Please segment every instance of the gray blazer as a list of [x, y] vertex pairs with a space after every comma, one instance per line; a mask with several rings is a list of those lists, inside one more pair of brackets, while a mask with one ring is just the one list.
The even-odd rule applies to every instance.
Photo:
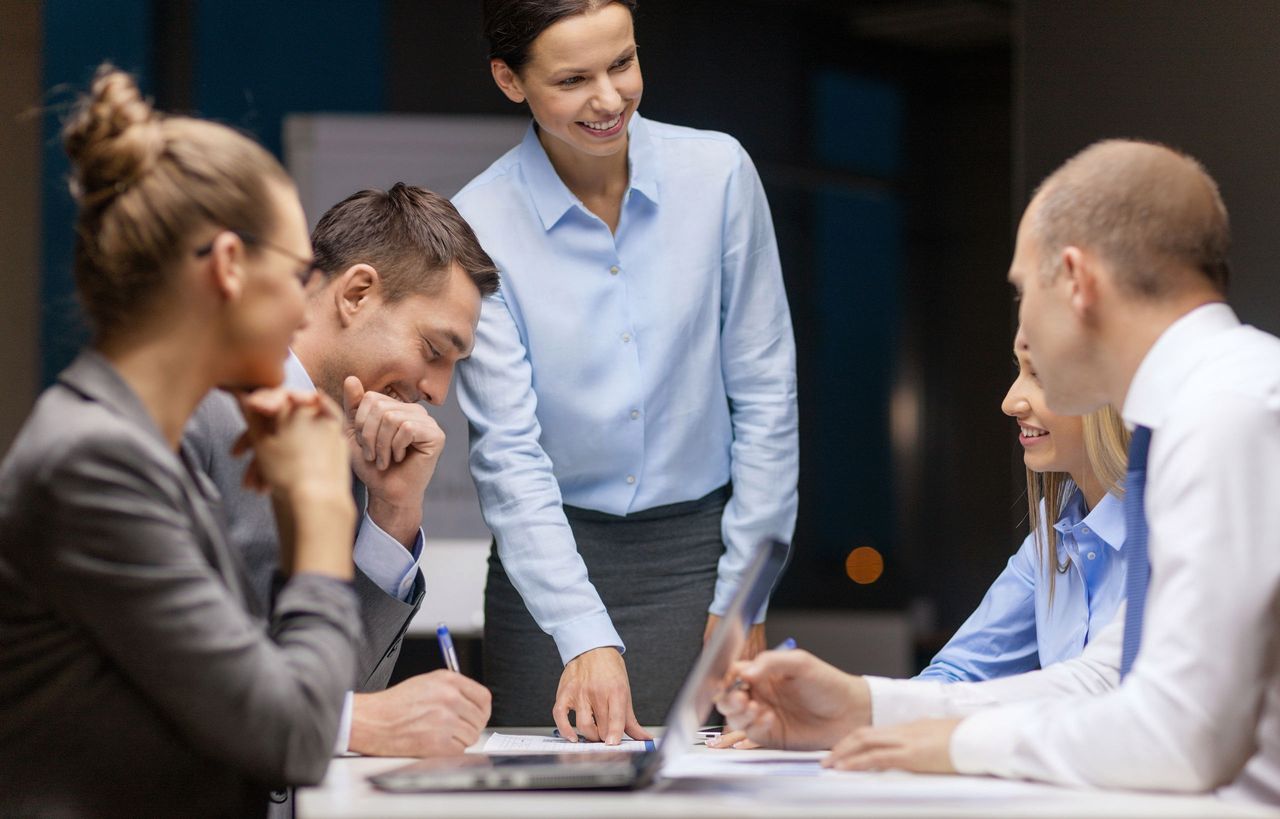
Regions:
[[[247, 570], [251, 590], [265, 606], [271, 598], [273, 580], [279, 563], [278, 531], [269, 497], [242, 488], [242, 482], [249, 456], [234, 458], [229, 454], [233, 444], [245, 429], [245, 423], [232, 397], [222, 391], [214, 391], [202, 402], [185, 431], [183, 447], [217, 487], [223, 500], [231, 545], [242, 555]], [[420, 571], [416, 575], [409, 603], [388, 595], [357, 568], [355, 588], [359, 602], [364, 637], [358, 652], [356, 691], [384, 690], [391, 675], [408, 625], [421, 604], [424, 593], [424, 581]]]
[[216, 491], [190, 462], [171, 451], [133, 392], [102, 356], [86, 351], [42, 395], [0, 468], [0, 815], [251, 815], [265, 812], [269, 787], [318, 782], [331, 756], [344, 696], [354, 677], [358, 606], [350, 585], [319, 576], [297, 575], [282, 586], [269, 622], [262, 620], [241, 561], [225, 540]]

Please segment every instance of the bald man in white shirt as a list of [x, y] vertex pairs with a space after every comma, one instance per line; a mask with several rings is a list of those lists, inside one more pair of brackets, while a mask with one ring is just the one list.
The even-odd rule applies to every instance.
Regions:
[[[891, 768], [993, 775], [1096, 787], [1207, 792], [1280, 805], [1280, 611], [1280, 339], [1241, 324], [1226, 303], [1228, 220], [1215, 183], [1195, 160], [1159, 145], [1114, 140], [1094, 144], [1044, 181], [1023, 217], [1008, 278], [1020, 294], [1020, 320], [1051, 409], [1062, 414], [1084, 414], [1108, 403], [1121, 408], [1127, 424], [1151, 430], [1144, 485], [1150, 576], [1137, 629], [1121, 612], [1105, 635], [1080, 658], [1017, 678], [942, 690], [907, 681], [889, 683], [845, 675], [802, 652], [769, 652], [735, 670], [748, 685], [721, 703], [730, 723], [763, 744], [834, 748], [824, 764], [843, 769]], [[1138, 650], [1131, 671], [1121, 679], [1121, 633]], [[913, 715], [946, 717], [889, 725]]]

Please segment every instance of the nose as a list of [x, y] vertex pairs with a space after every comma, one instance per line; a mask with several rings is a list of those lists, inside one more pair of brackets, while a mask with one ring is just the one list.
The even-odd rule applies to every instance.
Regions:
[[595, 108], [602, 113], [614, 114], [620, 112], [623, 106], [623, 99], [609, 76], [607, 74], [597, 86], [597, 92], [594, 100]]
[[1019, 381], [1014, 381], [1001, 404], [1002, 411], [1007, 415], [1013, 417], [1023, 417], [1030, 413], [1030, 405], [1028, 401], [1021, 393], [1019, 389]]
[[421, 395], [421, 399], [434, 406], [439, 406], [443, 404], [447, 397], [454, 365], [450, 364], [446, 367], [437, 368], [427, 372], [419, 381], [417, 385]]

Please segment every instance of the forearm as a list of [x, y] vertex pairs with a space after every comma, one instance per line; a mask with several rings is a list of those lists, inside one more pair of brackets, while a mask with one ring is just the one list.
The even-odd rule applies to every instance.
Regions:
[[406, 549], [412, 549], [416, 541], [422, 526], [422, 516], [421, 497], [417, 503], [397, 504], [370, 494], [366, 513], [381, 529]]

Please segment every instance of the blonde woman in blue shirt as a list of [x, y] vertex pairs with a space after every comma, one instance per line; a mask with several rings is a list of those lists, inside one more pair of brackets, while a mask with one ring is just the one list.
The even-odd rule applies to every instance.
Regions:
[[[1124, 542], [1123, 491], [1129, 436], [1118, 414], [1109, 406], [1083, 417], [1057, 415], [1048, 410], [1021, 333], [1014, 343], [1019, 373], [1002, 403], [1002, 410], [1017, 421], [1026, 470], [1029, 527], [1031, 531], [975, 611], [917, 678], [951, 682], [975, 682], [1025, 672], [1078, 656], [1090, 640], [1109, 623], [1124, 596], [1123, 563], [1120, 552]], [[1057, 510], [1052, 525], [1046, 517], [1046, 510]]]
[[[1057, 415], [1049, 410], [1021, 333], [1017, 335], [1014, 352], [1019, 372], [1002, 403], [1002, 411], [1016, 420], [1026, 468], [1029, 534], [983, 598], [981, 604], [914, 681], [903, 681], [872, 677], [851, 677], [854, 712], [861, 712], [863, 720], [882, 724], [935, 715], [944, 710], [949, 686], [922, 686], [916, 680], [940, 683], [977, 682], [1013, 676], [1074, 658], [1111, 622], [1124, 595], [1124, 566], [1121, 553], [1125, 537], [1121, 484], [1126, 470], [1129, 435], [1119, 415], [1109, 406], [1083, 417]], [[754, 747], [741, 732], [731, 732], [707, 743], [712, 747]], [[1051, 526], [1046, 511], [1056, 509]]]
[[[660, 721], [759, 540], [790, 539], [794, 528], [798, 458], [794, 341], [768, 205], [751, 159], [731, 136], [648, 121], [637, 113], [643, 86], [632, 22], [633, 0], [488, 0], [484, 12], [494, 80], [509, 100], [528, 105], [533, 121], [524, 140], [464, 188], [454, 200], [504, 276], [501, 293], [484, 306], [473, 357], [459, 367], [459, 399], [471, 425], [471, 465], [486, 521], [496, 537], [486, 594], [485, 677], [494, 694], [493, 724], [545, 724], [549, 709], [564, 736], [606, 740], [648, 736], [639, 723]], [[748, 656], [764, 645], [763, 624], [752, 630]]]

